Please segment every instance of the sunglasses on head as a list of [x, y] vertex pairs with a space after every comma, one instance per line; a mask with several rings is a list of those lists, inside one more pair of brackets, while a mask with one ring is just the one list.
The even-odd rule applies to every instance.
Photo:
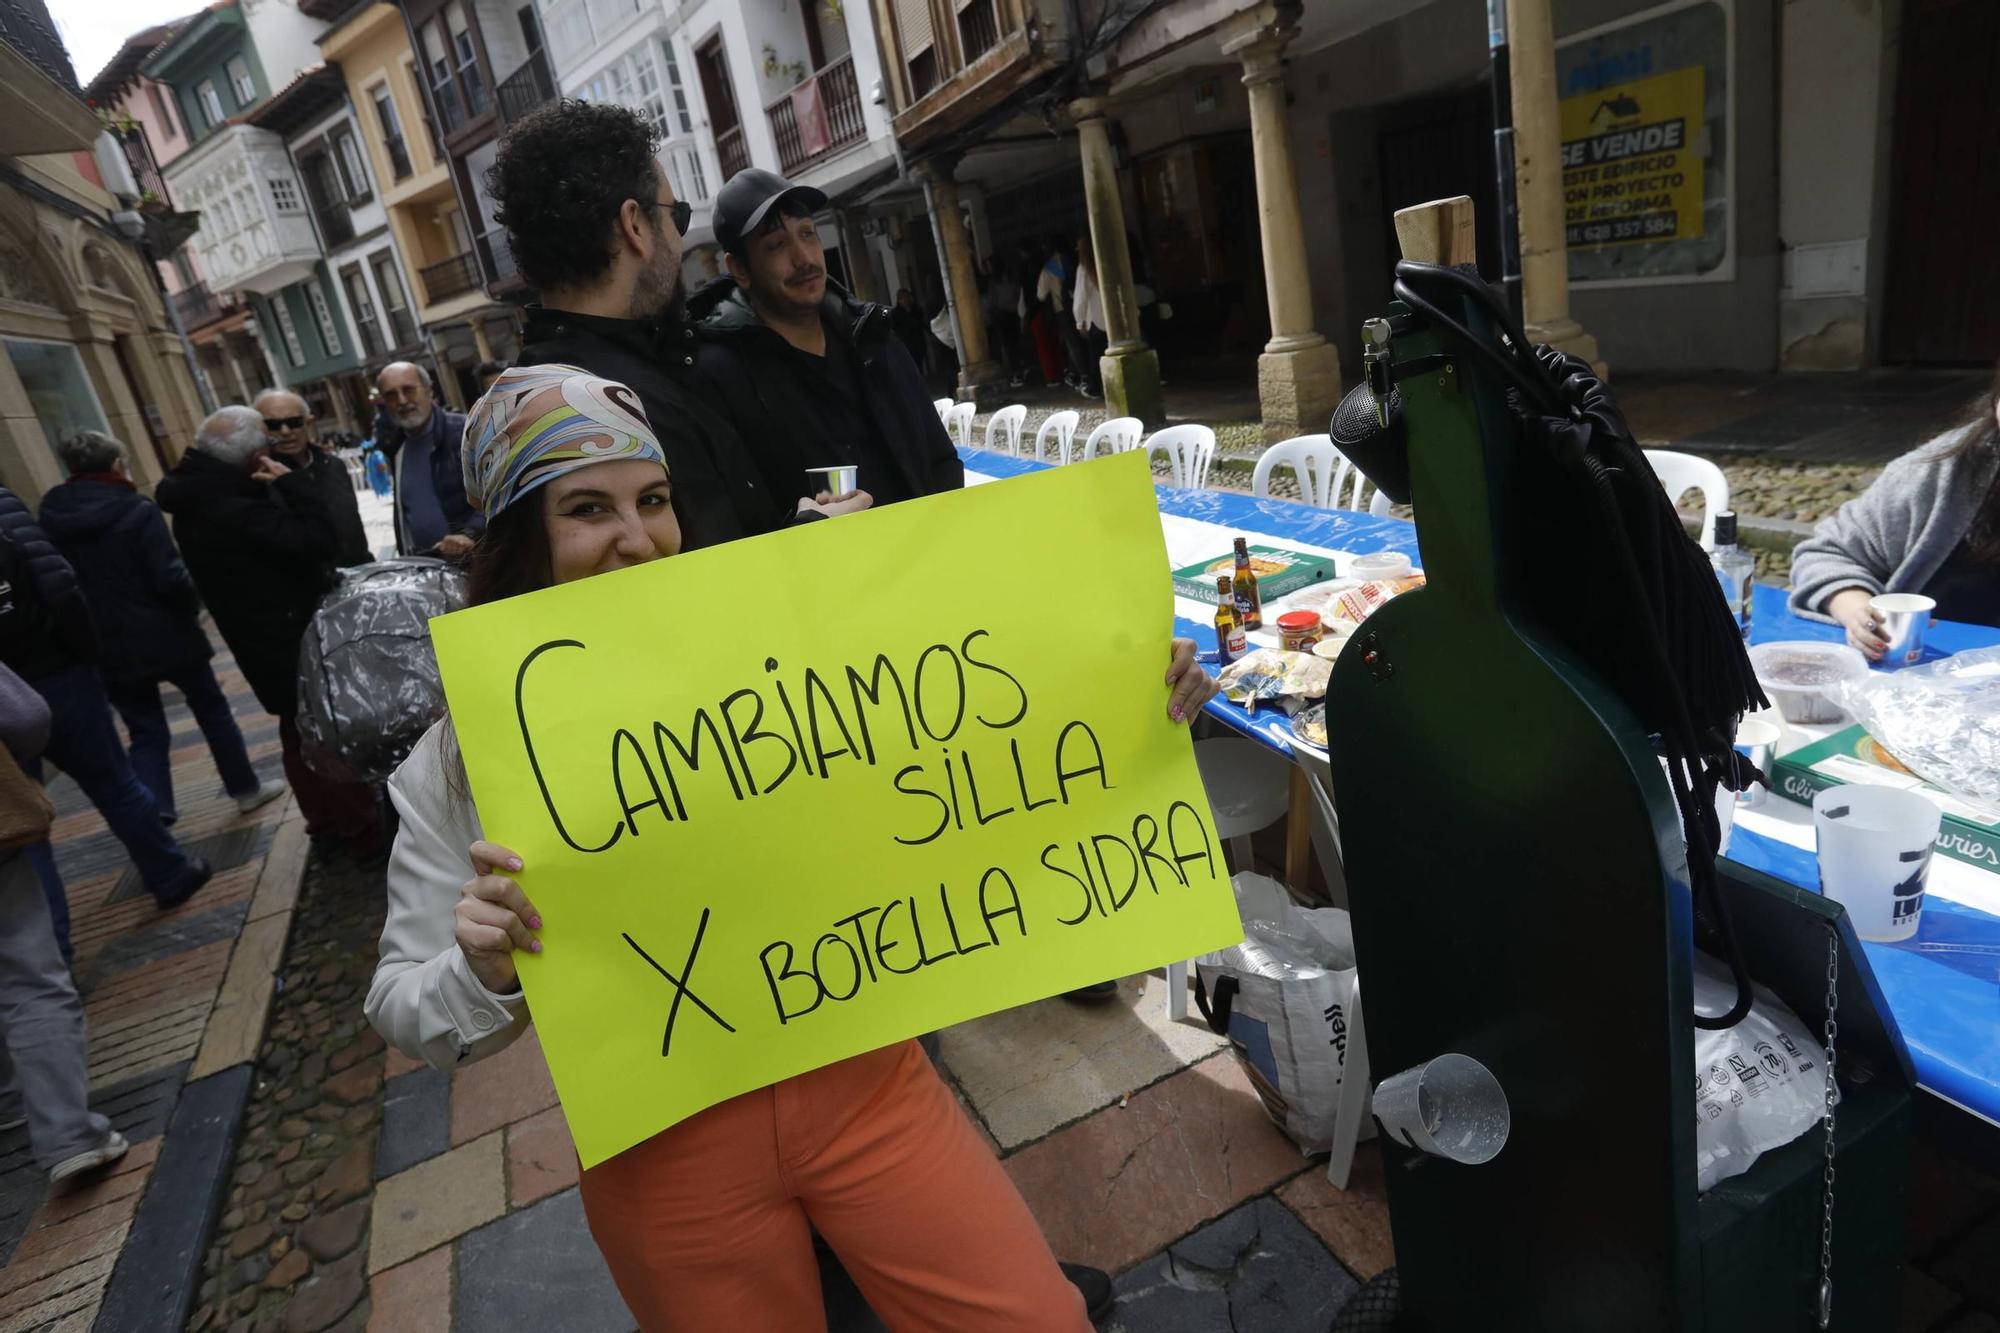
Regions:
[[302, 429], [308, 419], [304, 416], [292, 416], [283, 418], [264, 418], [263, 423], [266, 429], [273, 432]]
[[644, 209], [667, 208], [678, 235], [685, 236], [691, 222], [692, 212], [691, 204], [683, 200], [676, 200], [670, 204], [660, 201], [637, 201]]

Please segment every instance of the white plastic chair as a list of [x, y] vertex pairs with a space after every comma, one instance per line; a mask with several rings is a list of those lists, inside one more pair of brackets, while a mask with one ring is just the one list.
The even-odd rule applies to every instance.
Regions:
[[933, 408], [937, 413], [941, 423], [945, 422], [947, 413], [954, 404], [954, 400], [950, 398], [938, 398], [933, 401]]
[[[1074, 434], [1080, 422], [1080, 413], [1075, 410], [1062, 410], [1049, 414], [1041, 424], [1034, 441], [1034, 459], [1039, 462], [1053, 461], [1063, 466], [1070, 463]], [[1055, 458], [1051, 459], [1047, 448], [1052, 442], [1055, 446]]]
[[1260, 457], [1253, 472], [1252, 497], [1268, 499], [1270, 475], [1277, 467], [1290, 466], [1299, 477], [1301, 501], [1315, 507], [1364, 511], [1377, 516], [1389, 514], [1390, 500], [1376, 488], [1370, 497], [1371, 484], [1365, 474], [1338, 450], [1326, 433], [1291, 438], [1269, 447]]
[[1018, 456], [1020, 452], [1020, 438], [1027, 410], [1026, 405], [1014, 404], [998, 409], [990, 415], [985, 429], [984, 448], [995, 453], [1002, 449], [1011, 456]]
[[1154, 433], [1144, 445], [1149, 461], [1154, 453], [1164, 453], [1170, 462], [1173, 486], [1185, 489], [1205, 489], [1216, 446], [1215, 432], [1208, 426], [1190, 423], [1166, 428]]
[[1729, 508], [1729, 490], [1726, 477], [1717, 465], [1701, 457], [1676, 451], [1647, 449], [1643, 451], [1667, 494], [1677, 507], [1681, 496], [1686, 490], [1699, 488], [1703, 494], [1704, 510], [1700, 539], [1703, 548], [1712, 548], [1716, 514]]
[[961, 447], [972, 447], [972, 427], [976, 408], [973, 402], [958, 402], [952, 404], [944, 411], [942, 419], [947, 432], [953, 437], [954, 443]]
[[1090, 461], [1101, 451], [1107, 454], [1123, 453], [1138, 447], [1144, 435], [1143, 421], [1130, 417], [1110, 418], [1095, 428], [1087, 438], [1081, 457], [1083, 461]]

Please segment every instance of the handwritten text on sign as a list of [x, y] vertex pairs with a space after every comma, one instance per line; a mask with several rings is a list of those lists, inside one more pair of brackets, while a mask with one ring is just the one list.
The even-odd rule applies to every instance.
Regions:
[[445, 617], [432, 630], [484, 832], [523, 856], [522, 886], [543, 914], [545, 952], [520, 964], [530, 1006], [584, 1166], [591, 1166], [722, 1099], [951, 1023], [1221, 947], [1241, 938], [1233, 898], [1186, 731], [1165, 717], [1171, 587], [1144, 460], [1121, 456], [682, 556]]

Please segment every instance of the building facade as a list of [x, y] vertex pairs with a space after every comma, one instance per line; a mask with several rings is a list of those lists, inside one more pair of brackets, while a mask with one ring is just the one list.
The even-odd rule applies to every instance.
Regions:
[[141, 244], [145, 233], [137, 187], [115, 178], [108, 189], [104, 164], [121, 178], [123, 149], [83, 99], [66, 53], [40, 0], [0, 0], [0, 481], [32, 505], [65, 475], [53, 450], [62, 439], [80, 429], [107, 430], [126, 444], [134, 481], [150, 486], [189, 444], [202, 409], [187, 363]]

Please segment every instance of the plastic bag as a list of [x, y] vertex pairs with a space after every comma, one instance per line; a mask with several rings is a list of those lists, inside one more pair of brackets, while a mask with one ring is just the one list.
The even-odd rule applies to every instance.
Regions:
[[[1761, 1153], [1785, 1145], [1817, 1126], [1823, 1114], [1826, 1083], [1823, 1047], [1810, 1035], [1802, 1022], [1769, 990], [1756, 985], [1751, 1010], [1735, 1027], [1721, 1030], [1695, 1029], [1697, 1192], [1750, 1170]], [[1696, 952], [1693, 985], [1696, 1008], [1712, 1013], [1733, 1004], [1738, 993], [1726, 965]]]
[[[1194, 959], [1202, 1011], [1212, 1029], [1229, 1037], [1233, 1051], [1274, 1122], [1307, 1154], [1329, 1152], [1351, 1154], [1354, 1140], [1368, 1132], [1366, 1054], [1359, 1027], [1358, 976], [1348, 915], [1343, 909], [1299, 907], [1280, 883], [1261, 875], [1242, 873], [1232, 878], [1245, 931], [1244, 943]], [[1335, 1163], [1339, 1177], [1346, 1175], [1345, 1158]]]
[[324, 598], [300, 645], [298, 724], [303, 758], [314, 771], [337, 781], [370, 782], [386, 779], [408, 754], [427, 728], [445, 713], [444, 693], [429, 633], [429, 620], [464, 606], [464, 577], [444, 561], [421, 556], [343, 569], [340, 584]]
[[1841, 683], [1831, 689], [1830, 696], [1864, 725], [1871, 736], [1908, 769], [1933, 784], [1963, 796], [2000, 805], [2000, 646], [1969, 650], [1919, 667], [1890, 672], [1869, 672], [1864, 679]]
[[1311, 700], [1324, 698], [1332, 667], [1331, 662], [1310, 654], [1281, 649], [1258, 649], [1248, 653], [1222, 670], [1218, 679], [1226, 697], [1254, 712], [1259, 703], [1276, 703], [1290, 712], [1296, 712]]

